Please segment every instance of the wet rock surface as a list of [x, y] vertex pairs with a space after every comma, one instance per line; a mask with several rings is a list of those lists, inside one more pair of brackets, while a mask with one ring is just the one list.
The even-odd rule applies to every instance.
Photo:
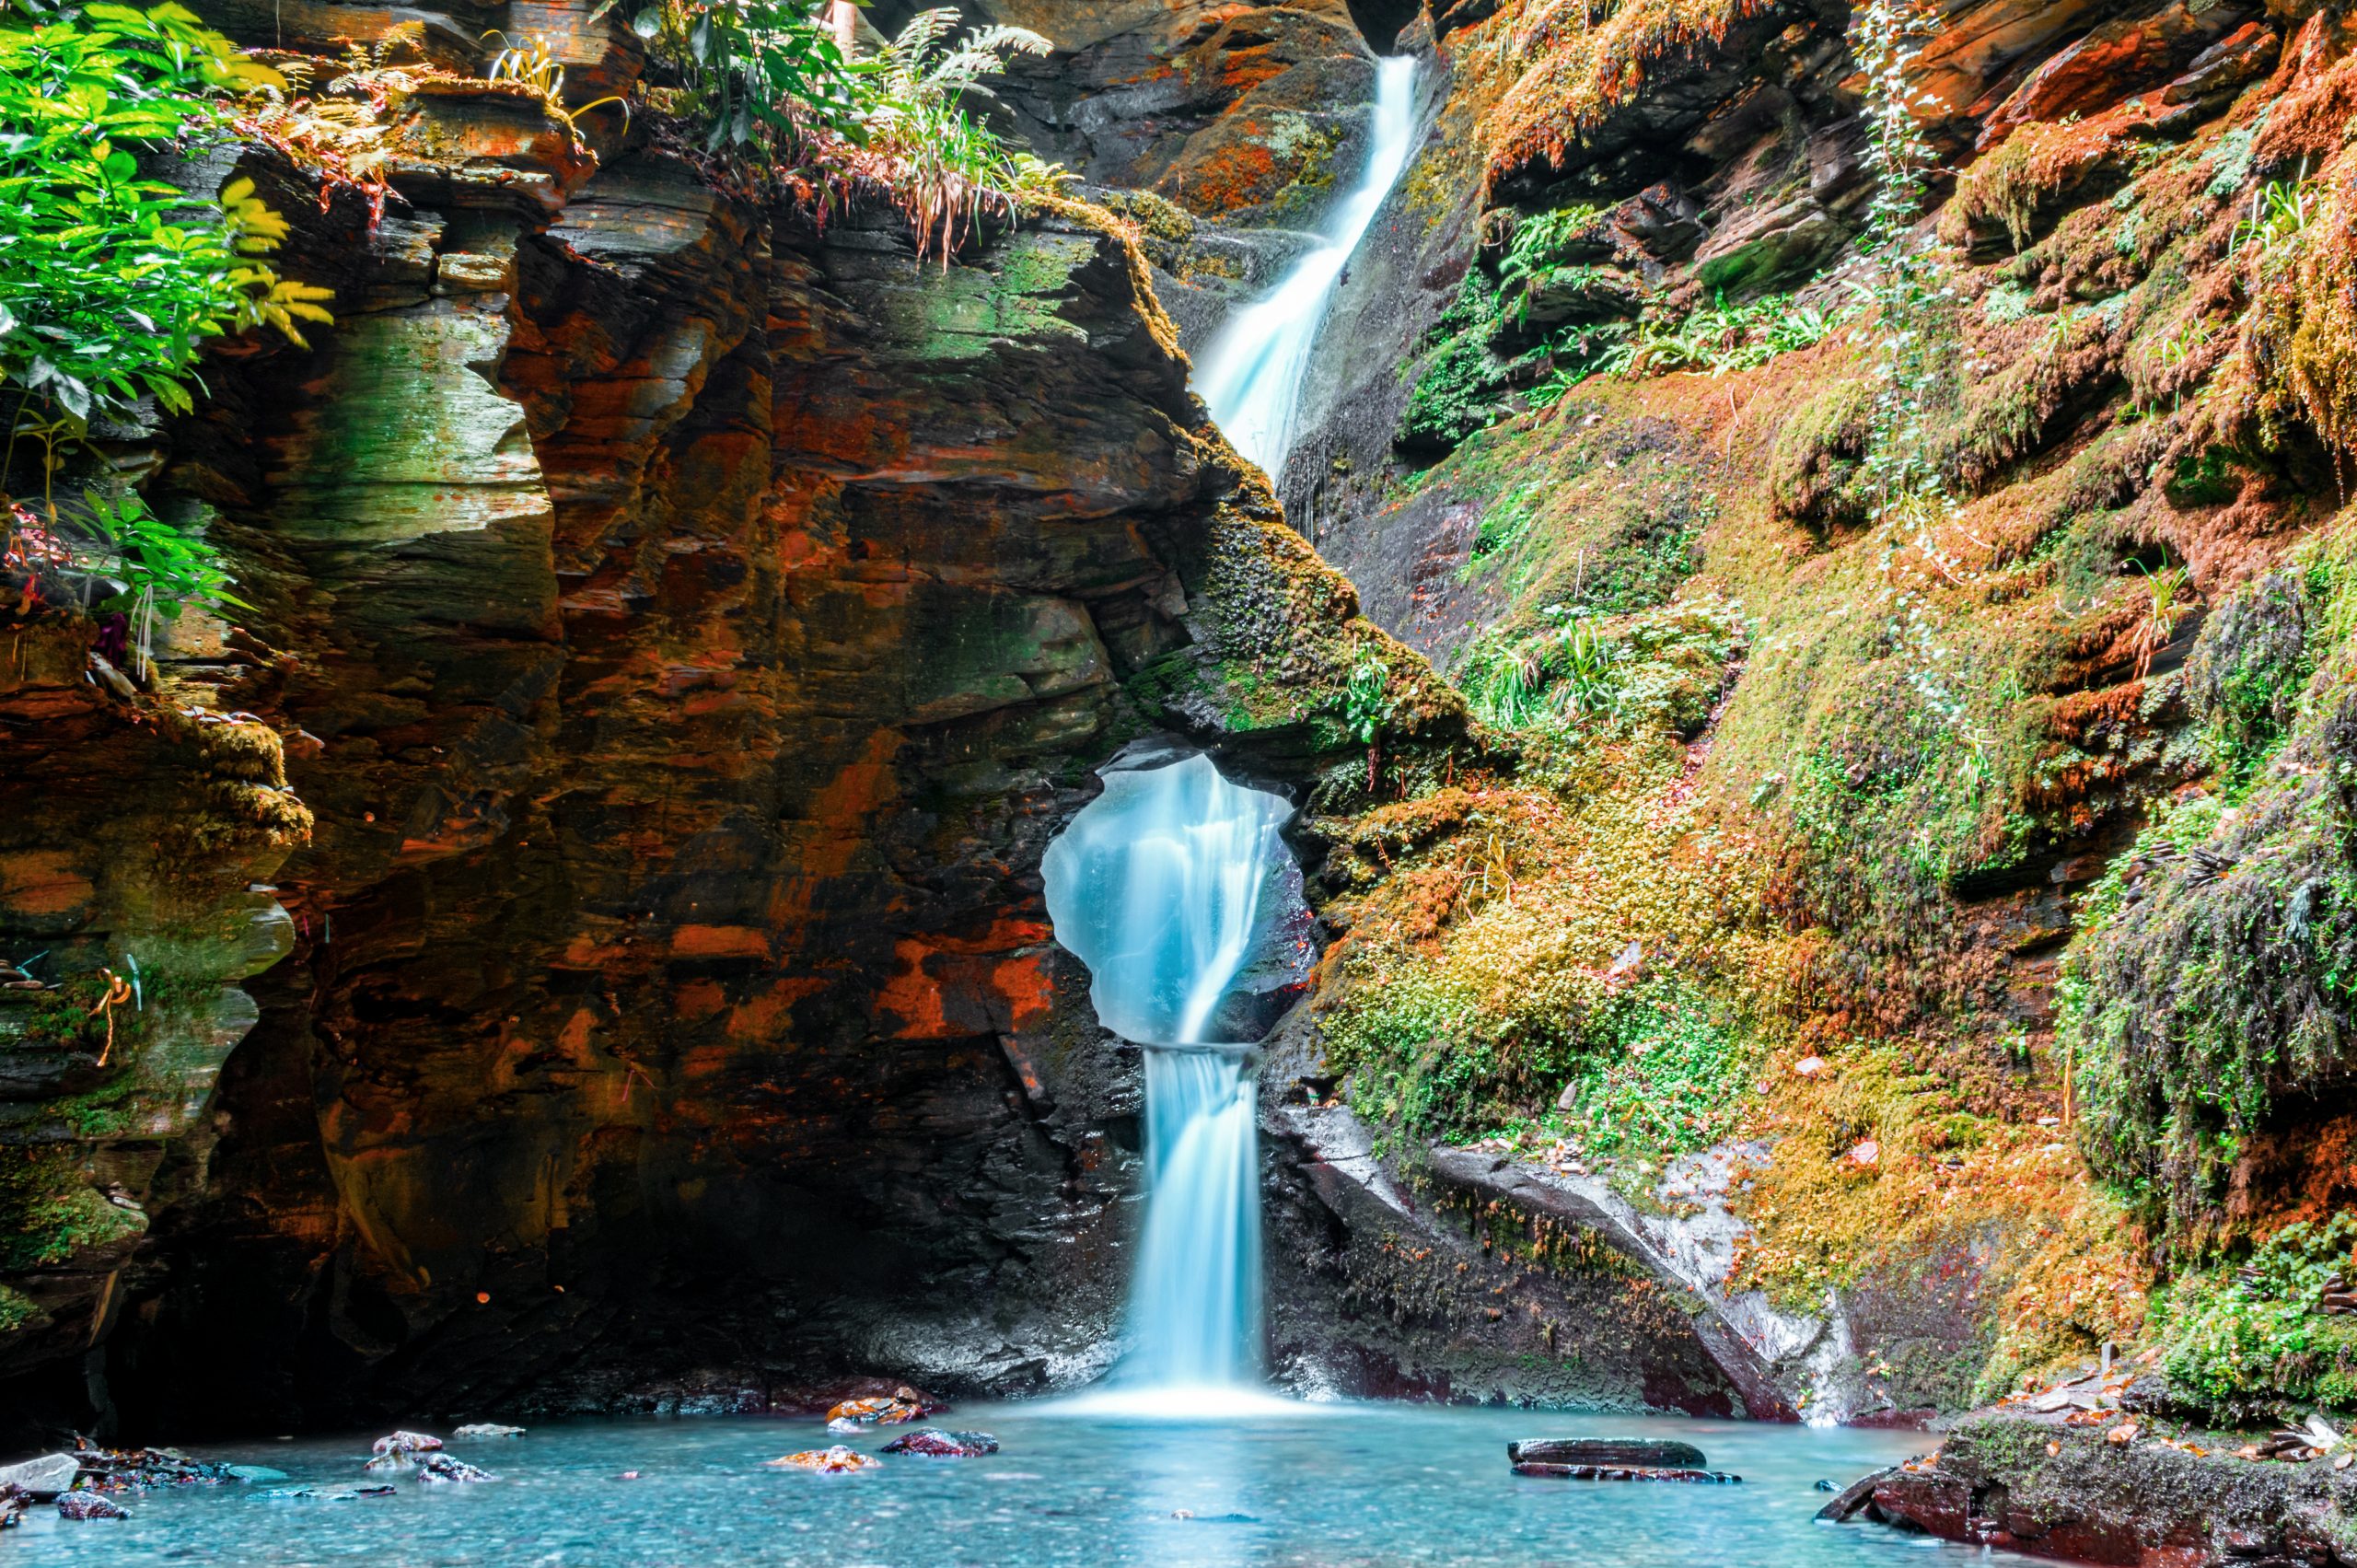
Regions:
[[1661, 1441], [1586, 1438], [1544, 1438], [1509, 1443], [1508, 1460], [1518, 1466], [1526, 1463], [1573, 1465], [1701, 1469], [1708, 1465], [1703, 1451], [1689, 1444]]
[[2254, 1461], [2201, 1443], [2112, 1441], [2105, 1426], [2072, 1425], [2061, 1416], [1996, 1412], [1960, 1422], [1932, 1455], [1861, 1480], [1820, 1516], [1872, 1520], [1950, 1539], [2076, 1562], [2207, 1568], [2254, 1562], [2342, 1564], [2357, 1562], [2350, 1527], [2357, 1516], [2357, 1478], [2328, 1464]]
[[[1332, 746], [1311, 719], [1375, 630], [1210, 431], [1127, 244], [1097, 219], [1039, 221], [947, 269], [920, 264], [898, 213], [862, 207], [827, 226], [723, 192], [651, 135], [580, 149], [542, 129], [519, 141], [464, 95], [435, 100], [461, 157], [401, 166], [383, 218], [262, 152], [244, 167], [296, 226], [287, 265], [335, 291], [349, 327], [208, 372], [212, 402], [139, 447], [156, 505], [202, 508], [234, 551], [252, 612], [164, 648], [188, 731], [146, 724], [82, 679], [83, 647], [28, 652], [4, 697], [42, 720], [39, 749], [0, 785], [11, 962], [41, 944], [145, 945], [151, 889], [101, 886], [147, 860], [109, 847], [184, 810], [189, 790], [299, 803], [306, 827], [205, 861], [184, 898], [225, 933], [205, 977], [277, 968], [172, 1037], [191, 1048], [165, 1118], [58, 1175], [106, 1224], [37, 1272], [2, 1269], [42, 1310], [0, 1351], [20, 1415], [192, 1434], [468, 1409], [754, 1412], [794, 1404], [815, 1380], [874, 1369], [956, 1389], [1039, 1389], [1101, 1370], [1121, 1289], [1135, 1139], [1135, 1063], [1087, 1015], [1086, 977], [1051, 941], [1036, 873], [1046, 840], [1095, 790], [1089, 770], [1144, 728], [1182, 729], [1295, 777]], [[45, 837], [112, 815], [86, 865]]]
[[999, 1445], [995, 1437], [988, 1434], [976, 1432], [957, 1432], [927, 1428], [894, 1439], [884, 1446], [882, 1452], [888, 1454], [906, 1454], [942, 1458], [962, 1458], [980, 1457], [998, 1451]]

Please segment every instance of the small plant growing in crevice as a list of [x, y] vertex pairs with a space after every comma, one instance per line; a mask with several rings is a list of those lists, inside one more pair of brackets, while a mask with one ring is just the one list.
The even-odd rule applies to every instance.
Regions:
[[1367, 787], [1372, 792], [1376, 783], [1382, 738], [1393, 718], [1398, 705], [1390, 694], [1391, 667], [1380, 655], [1369, 649], [1361, 653], [1352, 665], [1341, 697], [1343, 727], [1350, 737], [1367, 749]]

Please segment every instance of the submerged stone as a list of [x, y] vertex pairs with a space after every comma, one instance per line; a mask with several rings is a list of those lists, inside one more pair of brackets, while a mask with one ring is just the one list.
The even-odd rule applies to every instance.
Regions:
[[57, 1500], [58, 1512], [63, 1518], [77, 1520], [108, 1519], [124, 1519], [130, 1516], [128, 1511], [103, 1494], [88, 1491], [72, 1491], [61, 1494]]
[[422, 1458], [418, 1465], [420, 1481], [430, 1483], [471, 1483], [496, 1481], [496, 1477], [472, 1465], [444, 1453], [432, 1453]]
[[993, 1434], [976, 1432], [954, 1432], [927, 1427], [898, 1438], [884, 1446], [884, 1453], [904, 1453], [934, 1457], [977, 1457], [997, 1452], [1000, 1445]]
[[1712, 1484], [1739, 1484], [1742, 1477], [1734, 1474], [1690, 1468], [1585, 1464], [1567, 1464], [1522, 1461], [1511, 1467], [1516, 1474], [1545, 1478], [1598, 1481], [1680, 1482]]
[[881, 1466], [882, 1460], [873, 1456], [863, 1454], [845, 1446], [838, 1445], [823, 1450], [805, 1450], [765, 1462], [765, 1468], [793, 1468], [821, 1473], [849, 1473]]

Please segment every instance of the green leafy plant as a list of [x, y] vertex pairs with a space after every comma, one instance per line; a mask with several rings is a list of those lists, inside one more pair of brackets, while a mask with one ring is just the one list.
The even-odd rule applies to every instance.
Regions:
[[2236, 224], [2232, 241], [2235, 250], [2254, 250], [2262, 265], [2281, 258], [2295, 245], [2325, 206], [2325, 196], [2317, 182], [2304, 180], [2270, 181], [2253, 191], [2249, 213]]
[[938, 254], [945, 261], [985, 208], [1013, 213], [1021, 200], [1054, 196], [1070, 175], [1007, 144], [964, 107], [968, 99], [992, 96], [981, 78], [1003, 70], [1008, 54], [1045, 54], [1050, 41], [1023, 29], [993, 25], [953, 38], [959, 14], [950, 7], [923, 10], [873, 60], [847, 60], [832, 31], [793, 0], [661, 0], [634, 13], [630, 23], [660, 62], [682, 82], [668, 106], [704, 126], [707, 148], [747, 156], [807, 195], [837, 197], [862, 181], [884, 188], [909, 216], [923, 255]]
[[1573, 240], [1595, 226], [1601, 211], [1588, 203], [1578, 203], [1531, 217], [1518, 226], [1499, 269], [1501, 289], [1508, 292], [1520, 284], [1547, 272]]
[[2190, 580], [2185, 566], [2165, 566], [2156, 572], [2136, 563], [2146, 590], [2146, 601], [2131, 638], [2136, 652], [2137, 679], [2146, 679], [2154, 656], [2168, 644], [2190, 606], [2185, 602]]
[[[300, 322], [328, 322], [327, 291], [280, 277], [264, 260], [288, 231], [241, 178], [208, 200], [144, 173], [141, 158], [226, 133], [231, 89], [286, 86], [278, 73], [239, 56], [229, 42], [175, 3], [143, 10], [99, 2], [77, 9], [36, 10], [19, 3], [16, 19], [0, 26], [0, 395], [9, 406], [9, 465], [28, 447], [37, 454], [48, 533], [61, 538], [74, 531], [49, 493], [53, 477], [99, 419], [133, 417], [146, 399], [168, 412], [189, 412], [199, 351], [206, 338], [267, 326], [300, 345]], [[140, 582], [148, 608], [185, 597], [216, 597], [228, 579], [206, 545], [149, 517], [140, 527], [130, 558], [159, 563]]]
[[953, 9], [922, 11], [906, 25], [876, 64], [872, 96], [862, 111], [871, 153], [890, 162], [889, 182], [919, 234], [921, 256], [931, 243], [945, 258], [984, 207], [995, 204], [1011, 212], [1019, 194], [1052, 192], [1065, 175], [1030, 155], [1012, 149], [961, 106], [967, 95], [993, 97], [981, 77], [1001, 71], [1006, 53], [1045, 55], [1052, 44], [1039, 34], [1008, 25], [983, 28], [952, 41], [959, 15]]
[[1600, 367], [1628, 378], [1682, 370], [1705, 370], [1715, 376], [1764, 365], [1779, 354], [1814, 345], [1839, 324], [1833, 313], [1779, 296], [1729, 307], [1722, 291], [1712, 305], [1674, 319], [1641, 321], [1634, 333], [1618, 342], [1601, 359]]
[[1390, 694], [1391, 668], [1379, 653], [1367, 648], [1354, 661], [1347, 678], [1341, 700], [1343, 726], [1350, 737], [1367, 748], [1369, 789], [1376, 787], [1381, 738], [1395, 714], [1397, 703]]
[[96, 541], [84, 557], [93, 582], [110, 577], [123, 584], [121, 589], [91, 606], [100, 611], [119, 611], [129, 616], [135, 674], [145, 677], [150, 666], [156, 621], [162, 607], [195, 603], [251, 608], [229, 591], [234, 582], [209, 544], [156, 517], [136, 492], [125, 489], [110, 498], [90, 489], [83, 492], [84, 511], [74, 521]]
[[2160, 1301], [2156, 1326], [2168, 1348], [2164, 1364], [2173, 1389], [2218, 1420], [2239, 1421], [2320, 1405], [2338, 1410], [2357, 1409], [2357, 1317], [2326, 1314], [2320, 1305], [2328, 1286], [2345, 1290], [2357, 1235], [2357, 1214], [2343, 1211], [2320, 1223], [2293, 1223], [2258, 1247], [2241, 1267], [2201, 1270], [2179, 1279]]
[[[668, 107], [704, 127], [706, 146], [712, 150], [761, 147], [772, 153], [791, 150], [816, 130], [855, 140], [861, 134], [858, 85], [832, 31], [792, 0], [661, 0], [632, 13], [630, 25], [652, 53], [684, 83]], [[606, 15], [620, 0], [607, 0], [593, 16]]]

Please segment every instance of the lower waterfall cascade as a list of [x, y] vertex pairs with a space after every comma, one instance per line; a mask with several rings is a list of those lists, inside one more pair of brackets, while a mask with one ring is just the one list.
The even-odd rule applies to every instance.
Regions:
[[1131, 1300], [1131, 1348], [1114, 1376], [1119, 1388], [1183, 1397], [1248, 1388], [1259, 1381], [1261, 1285], [1256, 1080], [1243, 1042], [1225, 1039], [1220, 1005], [1298, 895], [1282, 874], [1292, 864], [1278, 833], [1293, 808], [1282, 797], [1231, 783], [1202, 754], [1166, 766], [1109, 772], [1104, 795], [1083, 810], [1049, 849], [1043, 865], [1049, 908], [1059, 939], [1090, 967], [1097, 1015], [1106, 1027], [1145, 1048], [1148, 1199]]

